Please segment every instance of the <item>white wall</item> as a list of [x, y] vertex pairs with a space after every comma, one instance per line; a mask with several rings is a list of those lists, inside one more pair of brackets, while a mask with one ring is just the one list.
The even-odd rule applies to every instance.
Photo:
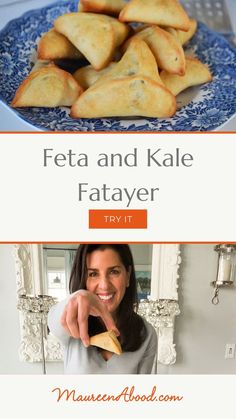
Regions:
[[[220, 294], [220, 302], [218, 306], [212, 306], [211, 301], [213, 290], [209, 283], [215, 279], [217, 254], [213, 249], [214, 245], [183, 245], [181, 248], [182, 262], [180, 270], [179, 293], [181, 313], [176, 320], [176, 327], [175, 340], [177, 351], [177, 361], [175, 365], [167, 367], [159, 365], [159, 373], [168, 374], [236, 374], [236, 359], [230, 360], [224, 360], [225, 343], [236, 343], [236, 288], [230, 289], [221, 289]], [[19, 329], [19, 319], [16, 304], [15, 270], [12, 245], [0, 245], [0, 316], [1, 332], [0, 355], [0, 374], [41, 374], [41, 364], [32, 364], [19, 362], [17, 351], [20, 342]], [[63, 373], [63, 368], [61, 363], [47, 363], [47, 373]]]
[[221, 289], [219, 294], [220, 302], [216, 307], [211, 302], [213, 290], [209, 283], [216, 278], [216, 268], [217, 254], [213, 249], [214, 245], [187, 245], [181, 246], [182, 262], [180, 270], [179, 291], [179, 298], [181, 313], [176, 319], [175, 338], [177, 353], [177, 361], [175, 365], [167, 367], [159, 366], [159, 373], [176, 374], [236, 374], [236, 359], [224, 359], [225, 349], [226, 343], [236, 343], [236, 285], [232, 288], [227, 288]]

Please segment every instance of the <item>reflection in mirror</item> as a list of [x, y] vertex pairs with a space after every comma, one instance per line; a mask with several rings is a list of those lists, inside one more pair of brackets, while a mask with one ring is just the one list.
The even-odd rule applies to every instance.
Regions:
[[56, 244], [48, 245], [43, 245], [44, 276], [45, 278], [45, 292], [50, 295], [54, 297], [59, 301], [63, 300], [69, 293], [69, 285], [70, 273], [72, 268], [73, 262], [78, 246], [78, 245], [60, 245], [54, 245]]
[[[179, 314], [177, 284], [180, 259], [179, 244], [130, 244], [134, 260], [137, 279], [138, 293], [140, 304], [139, 314], [144, 316], [156, 329], [158, 337], [158, 352], [157, 356], [158, 362], [166, 365], [173, 364], [176, 359], [176, 353], [174, 340], [174, 317]], [[70, 274], [78, 244], [17, 244], [15, 248], [17, 293], [19, 297], [23, 295], [49, 295], [58, 301], [62, 300], [68, 295]], [[20, 354], [20, 359], [29, 362], [38, 362], [42, 360], [43, 352], [47, 361], [61, 361], [63, 350], [60, 342], [50, 333], [45, 337], [43, 351], [41, 343], [40, 325], [36, 324], [30, 313], [20, 312], [21, 335]]]

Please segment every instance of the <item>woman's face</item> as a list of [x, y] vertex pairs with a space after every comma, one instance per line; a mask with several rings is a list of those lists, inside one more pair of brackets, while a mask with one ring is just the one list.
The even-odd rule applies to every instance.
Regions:
[[110, 248], [103, 250], [96, 250], [87, 255], [87, 277], [86, 284], [87, 290], [97, 295], [104, 305], [105, 304], [109, 312], [114, 314], [123, 298], [127, 287], [129, 286], [129, 280], [130, 274], [126, 270], [120, 259], [119, 254]]

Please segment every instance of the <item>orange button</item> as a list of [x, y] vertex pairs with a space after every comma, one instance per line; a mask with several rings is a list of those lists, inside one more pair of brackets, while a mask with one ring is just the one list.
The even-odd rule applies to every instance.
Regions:
[[113, 210], [115, 209], [102, 210], [89, 210], [89, 228], [92, 229], [147, 229], [147, 210]]

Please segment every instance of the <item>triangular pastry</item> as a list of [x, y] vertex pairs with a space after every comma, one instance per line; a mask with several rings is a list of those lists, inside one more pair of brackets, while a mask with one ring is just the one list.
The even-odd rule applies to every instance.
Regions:
[[184, 31], [168, 27], [165, 27], [165, 30], [172, 34], [175, 37], [180, 41], [181, 45], [185, 45], [194, 35], [197, 29], [197, 21], [194, 19], [190, 19], [190, 27], [188, 31]]
[[138, 22], [154, 24], [164, 26], [169, 26], [186, 31], [189, 30], [190, 25], [189, 18], [187, 14], [181, 5], [178, 0], [131, 0], [121, 11], [119, 15], [119, 20], [123, 22]]
[[67, 106], [71, 106], [82, 92], [82, 88], [78, 84], [71, 74], [54, 66], [48, 66], [50, 67], [41, 68], [29, 74], [29, 75], [23, 82], [17, 90], [11, 105], [14, 107], [48, 107]]
[[99, 70], [107, 66], [112, 59], [116, 48], [125, 40], [129, 32], [129, 28], [124, 24], [112, 17], [94, 13], [69, 13], [58, 17], [54, 23], [56, 30], [66, 36], [75, 47], [83, 54], [96, 70]]
[[62, 34], [58, 32], [53, 28], [43, 35], [39, 41], [38, 48], [38, 58], [44, 60], [68, 59], [79, 59], [83, 57], [79, 50]]
[[101, 16], [88, 13], [68, 13], [57, 18], [54, 23], [56, 30], [66, 36], [76, 48], [80, 50], [87, 59], [96, 69], [100, 69], [106, 66], [111, 60], [115, 47], [115, 35], [111, 24], [109, 21], [105, 22], [99, 17]]
[[113, 330], [109, 330], [109, 331], [95, 335], [91, 337], [90, 338], [90, 345], [92, 345], [101, 348], [119, 355], [122, 353], [122, 349], [120, 344]]
[[103, 75], [89, 88], [81, 95], [71, 108], [71, 116], [74, 118], [97, 118], [102, 117], [125, 116], [168, 117], [173, 115], [176, 110], [176, 102], [175, 98], [170, 91], [165, 88], [159, 76], [155, 59], [149, 48], [145, 42], [138, 38], [132, 41], [124, 55], [120, 61], [112, 67], [110, 71]]
[[128, 39], [127, 43], [129, 43], [131, 39], [140, 38], [144, 40], [147, 44], [151, 50], [157, 62], [158, 68], [163, 69], [170, 73], [182, 75], [185, 73], [185, 57], [183, 49], [178, 39], [172, 35], [172, 34], [157, 26], [150, 26], [136, 33], [132, 38]]
[[80, 0], [78, 7], [79, 12], [92, 12], [101, 13], [118, 16], [123, 7], [127, 4], [124, 0]]
[[203, 84], [212, 80], [212, 76], [209, 70], [206, 65], [202, 64], [197, 58], [186, 57], [186, 71], [184, 76], [180, 76], [167, 73], [166, 71], [162, 71], [160, 74], [161, 79], [168, 90], [172, 92], [172, 94], [176, 96], [182, 91], [192, 86]]
[[113, 28], [115, 37], [115, 46], [118, 47], [124, 42], [129, 35], [132, 30], [132, 28], [127, 24], [121, 22], [117, 19], [113, 17], [104, 15], [99, 15], [99, 16], [104, 18], [105, 20], [110, 22]]
[[78, 82], [85, 90], [91, 86], [96, 82], [105, 80], [137, 75], [144, 75], [162, 84], [155, 59], [147, 44], [140, 38], [132, 37], [128, 45], [125, 53], [119, 62], [112, 62], [105, 68], [99, 71], [94, 70], [92, 66], [83, 67], [77, 70], [73, 75]]
[[125, 77], [142, 75], [147, 77], [161, 84], [163, 83], [160, 78], [156, 61], [154, 56], [147, 44], [147, 43], [138, 37], [136, 38], [132, 38], [125, 52], [120, 61], [111, 66], [109, 72], [105, 72], [98, 80], [99, 83], [105, 81], [113, 79], [119, 79]]
[[73, 76], [77, 81], [81, 87], [85, 90], [89, 88], [91, 86], [101, 77], [109, 72], [110, 72], [111, 68], [117, 65], [117, 63], [113, 62], [111, 62], [108, 66], [101, 70], [96, 70], [90, 65], [83, 67], [80, 68], [74, 72]]
[[174, 96], [164, 86], [149, 78], [141, 76], [134, 76], [125, 78], [109, 80], [106, 84], [98, 82], [84, 92], [76, 102], [72, 105], [71, 112], [71, 117], [77, 118], [124, 117], [141, 116], [146, 117], [161, 118], [173, 116], [176, 110], [176, 101]]

